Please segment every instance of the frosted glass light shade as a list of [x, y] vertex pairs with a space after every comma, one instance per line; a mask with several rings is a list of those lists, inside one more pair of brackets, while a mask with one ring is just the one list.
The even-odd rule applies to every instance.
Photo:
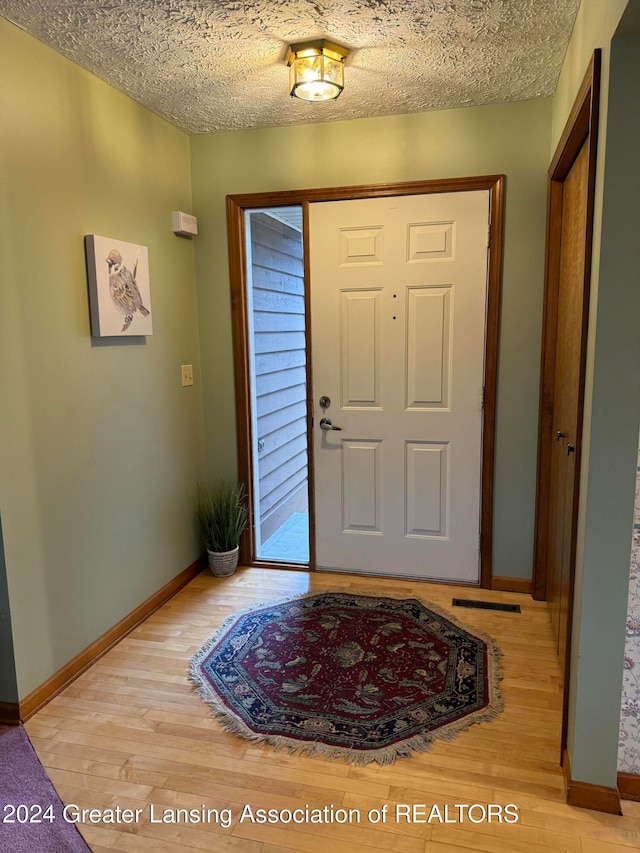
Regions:
[[290, 71], [289, 89], [291, 96], [310, 101], [319, 101], [338, 98], [344, 87], [344, 62], [349, 50], [323, 40], [293, 45], [289, 49], [287, 60]]

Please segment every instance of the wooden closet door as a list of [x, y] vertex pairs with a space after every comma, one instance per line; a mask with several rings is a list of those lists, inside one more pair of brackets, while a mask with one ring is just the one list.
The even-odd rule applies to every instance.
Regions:
[[569, 596], [571, 592], [571, 569], [577, 508], [575, 459], [579, 432], [580, 392], [580, 376], [582, 355], [587, 195], [589, 173], [588, 146], [585, 142], [567, 175], [563, 185], [559, 283], [556, 343], [556, 363], [553, 406], [554, 440], [551, 459], [550, 530], [548, 549], [548, 597], [559, 657], [564, 660], [567, 645]]

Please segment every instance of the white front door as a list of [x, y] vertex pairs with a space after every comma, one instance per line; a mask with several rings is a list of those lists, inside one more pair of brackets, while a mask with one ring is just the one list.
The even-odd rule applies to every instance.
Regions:
[[[479, 553], [483, 384], [487, 278], [488, 191], [473, 191], [310, 204], [309, 232], [313, 396], [316, 565], [320, 567], [381, 574], [478, 583]], [[321, 429], [322, 418], [328, 418], [338, 430]], [[320, 406], [320, 397], [329, 397], [329, 406]]]

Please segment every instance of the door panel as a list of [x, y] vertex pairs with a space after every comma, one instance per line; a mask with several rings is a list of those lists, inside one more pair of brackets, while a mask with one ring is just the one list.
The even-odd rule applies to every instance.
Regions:
[[455, 222], [440, 222], [436, 223], [410, 224], [408, 228], [408, 262], [412, 263], [422, 261], [445, 260], [453, 258], [453, 242], [455, 230]]
[[[476, 191], [310, 204], [309, 222], [313, 392], [314, 396], [314, 470], [316, 517], [316, 562], [319, 567], [471, 582], [479, 580], [479, 551], [483, 376], [486, 312], [488, 191]], [[321, 418], [328, 416], [341, 431], [320, 429]], [[321, 394], [332, 399], [324, 410], [318, 403]]]
[[420, 287], [408, 289], [407, 323], [407, 391], [406, 408], [413, 410], [437, 408], [444, 409], [449, 407], [449, 381], [451, 374], [450, 324], [451, 320], [451, 286], [441, 287]]
[[379, 407], [380, 376], [381, 372], [379, 339], [380, 333], [380, 310], [379, 303], [381, 291], [347, 291], [341, 293], [341, 345], [342, 349], [340, 362], [342, 399], [342, 407]]
[[553, 405], [553, 419], [555, 440], [551, 456], [550, 531], [548, 546], [548, 595], [552, 623], [559, 653], [563, 659], [567, 643], [568, 622], [567, 617], [576, 508], [575, 485], [575, 457], [578, 439], [579, 395], [582, 352], [588, 171], [588, 143], [584, 143], [564, 181], [562, 195], [562, 214], [556, 343], [556, 358]]
[[342, 496], [343, 514], [342, 526], [345, 531], [365, 531], [371, 533], [380, 533], [382, 519], [380, 489], [380, 457], [381, 445], [380, 441], [345, 440], [342, 445], [342, 474], [343, 492]]
[[448, 528], [448, 493], [449, 467], [448, 444], [434, 442], [406, 442], [406, 501], [407, 515], [406, 536], [446, 537]]

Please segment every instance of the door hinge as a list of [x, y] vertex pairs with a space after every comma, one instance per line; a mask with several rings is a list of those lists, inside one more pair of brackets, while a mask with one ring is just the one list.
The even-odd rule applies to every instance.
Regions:
[[487, 225], [487, 246], [488, 248], [491, 244], [491, 225], [489, 222]]
[[484, 409], [485, 393], [485, 386], [483, 386], [481, 390], [480, 399], [480, 409], [482, 410]]

